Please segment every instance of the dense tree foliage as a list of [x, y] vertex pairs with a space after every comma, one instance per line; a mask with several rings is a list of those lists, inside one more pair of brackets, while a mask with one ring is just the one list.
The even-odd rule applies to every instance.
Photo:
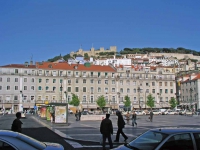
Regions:
[[148, 47], [146, 48], [124, 48], [124, 50], [120, 51], [120, 54], [137, 54], [135, 53], [141, 54], [145, 54], [153, 52], [156, 53], [176, 53], [187, 54], [191, 54], [195, 55], [200, 56], [200, 52], [198, 52], [194, 50], [184, 48], [180, 47], [176, 48], [177, 49], [171, 48], [152, 48]]

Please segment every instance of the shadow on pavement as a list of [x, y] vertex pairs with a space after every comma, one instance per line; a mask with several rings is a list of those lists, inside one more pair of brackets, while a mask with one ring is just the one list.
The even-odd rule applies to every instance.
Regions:
[[40, 141], [47, 142], [59, 143], [59, 144], [63, 145], [64, 149], [67, 150], [72, 150], [75, 148], [72, 148], [72, 146], [65, 142], [65, 140], [60, 136], [55, 133], [49, 129], [45, 127], [41, 127], [39, 128], [24, 128], [22, 129], [22, 133], [29, 136], [34, 138]]

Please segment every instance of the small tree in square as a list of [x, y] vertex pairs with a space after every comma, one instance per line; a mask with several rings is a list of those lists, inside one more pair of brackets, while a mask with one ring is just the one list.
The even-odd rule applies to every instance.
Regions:
[[102, 108], [106, 106], [106, 101], [103, 95], [101, 95], [101, 97], [100, 95], [96, 101], [97, 104], [101, 110], [102, 111], [104, 109]]
[[69, 104], [77, 107], [80, 105], [80, 101], [77, 95], [73, 93], [72, 94], [72, 101], [69, 102]]
[[125, 97], [124, 106], [127, 108], [129, 108], [131, 105], [130, 97], [127, 95]]
[[147, 100], [146, 105], [150, 107], [152, 111], [153, 106], [154, 108], [155, 102], [155, 101], [153, 97], [152, 98], [152, 94], [150, 94], [147, 96]]
[[173, 96], [169, 101], [169, 103], [172, 109], [173, 109], [177, 106], [177, 102], [175, 98]]

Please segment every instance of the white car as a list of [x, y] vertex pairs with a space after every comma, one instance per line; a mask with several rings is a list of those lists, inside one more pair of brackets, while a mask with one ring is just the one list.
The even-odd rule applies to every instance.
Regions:
[[171, 115], [175, 115], [179, 114], [179, 112], [171, 110], [168, 110], [168, 114]]
[[156, 115], [161, 115], [163, 113], [161, 111], [157, 110], [152, 110], [153, 114]]
[[62, 145], [55, 143], [41, 142], [26, 135], [16, 132], [5, 130], [0, 130], [0, 149], [7, 150], [37, 150], [64, 150], [64, 147]]

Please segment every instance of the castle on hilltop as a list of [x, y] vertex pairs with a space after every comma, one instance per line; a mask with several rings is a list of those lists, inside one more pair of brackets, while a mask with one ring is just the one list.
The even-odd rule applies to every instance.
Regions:
[[71, 58], [74, 54], [79, 55], [85, 56], [83, 55], [87, 53], [89, 57], [94, 56], [98, 56], [99, 53], [104, 52], [112, 52], [116, 53], [117, 51], [117, 47], [115, 46], [110, 46], [110, 49], [104, 49], [104, 47], [100, 47], [100, 49], [95, 50], [93, 46], [89, 51], [83, 51], [83, 49], [81, 48], [76, 52], [71, 52], [70, 54]]

